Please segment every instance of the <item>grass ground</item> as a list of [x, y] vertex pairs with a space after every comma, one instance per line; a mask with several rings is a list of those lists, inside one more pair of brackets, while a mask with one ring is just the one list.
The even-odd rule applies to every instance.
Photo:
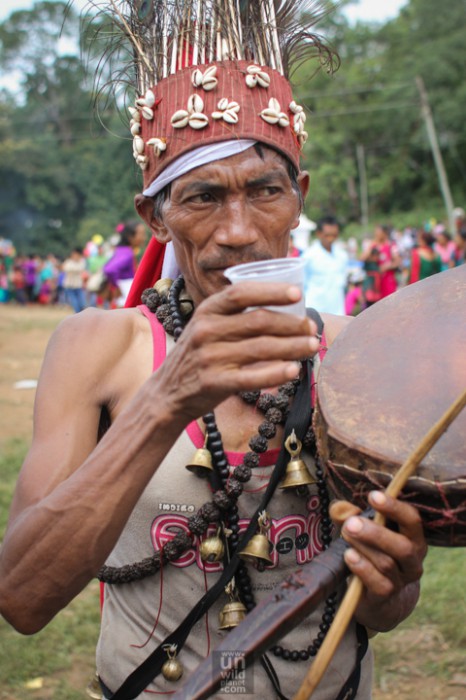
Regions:
[[[391, 633], [377, 636], [371, 641], [376, 661], [374, 700], [466, 700], [466, 559], [464, 549], [431, 548], [426, 563], [420, 603], [411, 617]], [[94, 672], [94, 650], [98, 632], [99, 615], [97, 582], [92, 582], [70, 606], [56, 617], [45, 630], [32, 637], [23, 637], [15, 632], [0, 617], [0, 700], [83, 700], [86, 696], [85, 689]], [[8, 307], [0, 307], [0, 537], [4, 530], [14, 484], [31, 436], [33, 389], [14, 389], [15, 382], [37, 378], [46, 343], [57, 323], [69, 313], [68, 309], [44, 309]]]

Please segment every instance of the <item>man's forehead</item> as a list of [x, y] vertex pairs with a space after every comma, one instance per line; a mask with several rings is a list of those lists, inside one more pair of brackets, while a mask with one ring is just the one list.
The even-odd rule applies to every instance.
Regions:
[[192, 170], [173, 181], [173, 186], [179, 186], [183, 187], [194, 182], [207, 181], [214, 181], [227, 173], [233, 173], [238, 176], [250, 177], [254, 178], [259, 175], [263, 177], [287, 177], [289, 169], [288, 162], [285, 157], [272, 149], [261, 145], [259, 149], [252, 147], [239, 154], [207, 163]]

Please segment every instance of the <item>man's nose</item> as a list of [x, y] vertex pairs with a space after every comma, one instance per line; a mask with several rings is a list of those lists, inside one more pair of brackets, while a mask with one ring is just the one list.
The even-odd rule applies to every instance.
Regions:
[[220, 213], [215, 235], [215, 240], [218, 245], [230, 247], [244, 247], [256, 242], [259, 236], [257, 222], [251, 214], [246, 202], [240, 200], [236, 200], [225, 204]]

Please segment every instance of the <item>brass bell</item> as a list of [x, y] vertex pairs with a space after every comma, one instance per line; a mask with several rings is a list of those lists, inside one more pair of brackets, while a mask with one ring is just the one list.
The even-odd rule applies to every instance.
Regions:
[[89, 683], [86, 688], [86, 692], [87, 696], [95, 700], [101, 700], [102, 696], [102, 691], [101, 686], [99, 681], [99, 677], [97, 672]]
[[175, 682], [180, 679], [183, 674], [183, 666], [176, 657], [177, 649], [176, 645], [165, 645], [164, 648], [167, 654], [168, 658], [164, 663], [161, 670], [164, 677], [167, 681]]
[[189, 464], [187, 464], [185, 468], [200, 478], [208, 478], [213, 471], [212, 458], [210, 453], [206, 446], [207, 440], [207, 435], [203, 447], [196, 450]]
[[154, 288], [160, 296], [167, 296], [173, 282], [173, 280], [169, 278], [163, 278], [159, 280], [154, 284]]
[[220, 528], [216, 535], [207, 538], [199, 545], [199, 550], [202, 561], [211, 563], [214, 562], [218, 562], [222, 560], [225, 550], [223, 542], [220, 536]]
[[225, 605], [219, 614], [220, 630], [227, 630], [232, 629], [239, 625], [243, 621], [247, 614], [247, 610], [243, 603], [239, 601], [231, 601]]
[[[298, 489], [316, 483], [316, 481], [310, 473], [304, 461], [299, 458], [302, 447], [302, 442], [297, 438], [294, 429], [285, 442], [285, 447], [291, 457], [288, 463], [284, 479], [280, 486], [281, 489], [289, 489], [293, 488]], [[292, 445], [296, 445], [295, 449]]]
[[259, 516], [258, 521], [260, 532], [253, 536], [246, 546], [239, 554], [241, 558], [255, 565], [261, 570], [266, 566], [272, 564], [273, 562], [270, 556], [272, 545], [268, 538], [266, 533], [270, 529], [269, 516], [264, 510]]

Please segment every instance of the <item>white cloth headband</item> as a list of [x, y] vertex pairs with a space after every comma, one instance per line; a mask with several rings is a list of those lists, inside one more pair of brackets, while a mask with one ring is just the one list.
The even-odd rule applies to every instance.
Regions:
[[249, 139], [238, 139], [220, 142], [197, 148], [182, 155], [164, 169], [156, 179], [143, 191], [143, 195], [151, 197], [161, 191], [166, 185], [190, 171], [205, 164], [241, 153], [254, 145], [257, 141]]

